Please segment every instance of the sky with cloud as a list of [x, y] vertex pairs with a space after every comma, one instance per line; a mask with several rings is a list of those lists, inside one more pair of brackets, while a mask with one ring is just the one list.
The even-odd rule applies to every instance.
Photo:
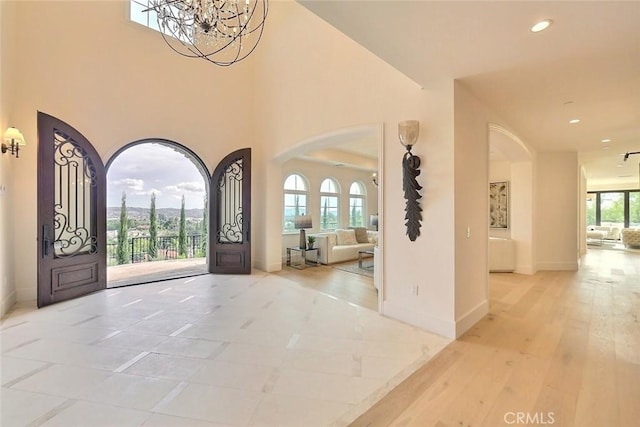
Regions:
[[204, 204], [204, 198], [206, 194], [206, 185], [203, 176], [194, 163], [181, 152], [161, 144], [153, 143], [144, 143], [132, 147], [124, 151], [111, 163], [107, 175], [107, 207], [120, 206], [122, 193], [125, 192], [127, 196], [127, 206], [136, 207], [149, 207], [151, 194], [156, 193], [156, 208], [180, 207], [182, 195], [184, 195], [186, 208], [202, 208]]

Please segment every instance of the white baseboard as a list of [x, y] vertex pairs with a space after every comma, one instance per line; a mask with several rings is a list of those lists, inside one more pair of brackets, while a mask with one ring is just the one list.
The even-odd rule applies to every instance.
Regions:
[[270, 273], [275, 272], [282, 270], [282, 263], [274, 263], [268, 264], [264, 261], [254, 261], [254, 268]]
[[18, 302], [33, 301], [37, 300], [37, 290], [34, 286], [34, 288], [16, 288], [16, 298]]
[[13, 290], [1, 301], [0, 306], [0, 317], [4, 317], [17, 301], [16, 292], [17, 291]]
[[532, 268], [534, 267], [530, 265], [517, 265], [516, 268], [515, 273], [528, 275], [532, 275], [536, 273], [536, 269]]
[[468, 330], [486, 315], [489, 311], [489, 303], [486, 299], [468, 312], [459, 318], [456, 322], [456, 338], [460, 337], [463, 334]]
[[546, 262], [538, 263], [538, 266], [537, 270], [548, 271], [577, 271], [579, 266], [577, 260], [574, 262]]
[[383, 304], [383, 314], [388, 317], [395, 319], [448, 338], [455, 340], [456, 326], [454, 322], [441, 319], [425, 314], [425, 312], [412, 310], [403, 305], [391, 303], [386, 300]]

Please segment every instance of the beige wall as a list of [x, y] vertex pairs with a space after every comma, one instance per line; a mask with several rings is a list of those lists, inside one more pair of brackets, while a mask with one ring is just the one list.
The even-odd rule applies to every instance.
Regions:
[[456, 82], [455, 89], [455, 245], [455, 307], [456, 337], [461, 335], [488, 312], [488, 210], [489, 154], [489, 124], [498, 119], [474, 97], [462, 84]]
[[536, 174], [536, 206], [535, 211], [537, 254], [538, 270], [578, 270], [578, 254], [579, 250], [577, 225], [579, 217], [578, 210], [578, 161], [576, 153], [559, 152], [555, 153], [538, 153], [538, 158]]
[[[105, 161], [124, 144], [143, 138], [161, 137], [177, 141], [197, 153], [211, 169], [229, 152], [242, 147], [253, 147], [253, 258], [255, 267], [268, 271], [280, 270], [282, 251], [282, 155], [310, 143], [315, 136], [360, 126], [372, 126], [380, 130], [381, 220], [383, 255], [382, 313], [450, 337], [458, 336], [486, 311], [487, 281], [487, 242], [488, 122], [501, 123], [468, 92], [450, 80], [434, 81], [425, 90], [294, 2], [272, 2], [269, 23], [259, 49], [245, 62], [227, 68], [179, 57], [164, 45], [159, 35], [128, 21], [126, 2], [17, 2], [16, 29], [29, 29], [12, 32], [20, 54], [9, 68], [20, 71], [9, 81], [17, 93], [6, 114], [4, 96], [2, 119], [10, 118], [31, 143], [11, 177], [23, 195], [13, 203], [15, 235], [21, 237], [1, 250], [16, 252], [15, 281], [19, 300], [35, 299], [36, 290], [37, 231], [36, 220], [36, 114], [38, 110], [54, 115], [80, 130], [95, 146]], [[397, 122], [409, 119], [421, 121], [421, 134], [413, 153], [422, 158], [420, 184], [424, 186], [422, 234], [414, 243], [406, 237], [401, 162], [405, 150], [397, 141]], [[565, 181], [564, 168], [572, 162], [549, 155], [548, 171], [564, 181], [555, 191], [566, 196], [578, 190]], [[568, 240], [565, 229], [577, 230], [568, 209], [552, 230]], [[555, 248], [563, 265], [567, 249], [557, 249], [557, 234], [540, 236], [541, 246]], [[540, 204], [554, 206], [560, 194], [546, 194]], [[538, 211], [539, 221], [548, 222], [549, 210]], [[11, 211], [3, 200], [0, 212]], [[60, 22], [71, 22], [75, 25], [60, 26]], [[547, 179], [536, 184], [547, 185]]]
[[[13, 177], [15, 168], [21, 167], [22, 159], [17, 159], [8, 153], [0, 155], [0, 316], [4, 315], [16, 301], [15, 282], [14, 231], [13, 205], [15, 204], [16, 190]], [[3, 135], [8, 126], [15, 126], [21, 129], [21, 124], [16, 122], [12, 112], [12, 108], [14, 96], [13, 83], [14, 67], [6, 66], [15, 62], [15, 47], [13, 33], [15, 29], [15, 3], [0, 2], [0, 29], [1, 33], [0, 62], [2, 66], [0, 72], [0, 131]]]
[[239, 148], [257, 146], [253, 136], [252, 67], [249, 62], [239, 64], [230, 71], [207, 63], [179, 57], [165, 45], [159, 34], [129, 21], [127, 17], [128, 2], [30, 2], [18, 2], [16, 23], [15, 42], [20, 53], [14, 63], [16, 99], [11, 111], [13, 120], [31, 144], [21, 153], [20, 168], [14, 170], [14, 180], [20, 183], [22, 196], [14, 205], [16, 241], [13, 248], [20, 264], [16, 269], [16, 287], [20, 301], [34, 299], [36, 295], [37, 228], [36, 223], [36, 160], [37, 156], [36, 113], [42, 111], [69, 123], [90, 140], [105, 161], [119, 148], [130, 142], [144, 138], [163, 137], [190, 147], [212, 170], [227, 153]]

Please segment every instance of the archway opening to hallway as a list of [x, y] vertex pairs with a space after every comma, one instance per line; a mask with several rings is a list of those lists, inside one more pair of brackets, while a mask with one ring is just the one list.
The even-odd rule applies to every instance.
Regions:
[[113, 155], [107, 165], [107, 287], [115, 287], [204, 274], [208, 273], [208, 222], [209, 176], [207, 168], [195, 153], [180, 144], [168, 140], [148, 139], [128, 144]]

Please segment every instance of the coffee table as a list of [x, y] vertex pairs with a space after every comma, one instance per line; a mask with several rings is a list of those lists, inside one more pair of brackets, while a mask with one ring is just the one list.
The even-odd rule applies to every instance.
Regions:
[[370, 269], [374, 267], [374, 264], [373, 264], [367, 266], [363, 266], [363, 263], [364, 255], [371, 255], [365, 258], [369, 258], [374, 257], [374, 253], [373, 249], [367, 249], [365, 250], [359, 250], [358, 255], [358, 267], [361, 269]]

